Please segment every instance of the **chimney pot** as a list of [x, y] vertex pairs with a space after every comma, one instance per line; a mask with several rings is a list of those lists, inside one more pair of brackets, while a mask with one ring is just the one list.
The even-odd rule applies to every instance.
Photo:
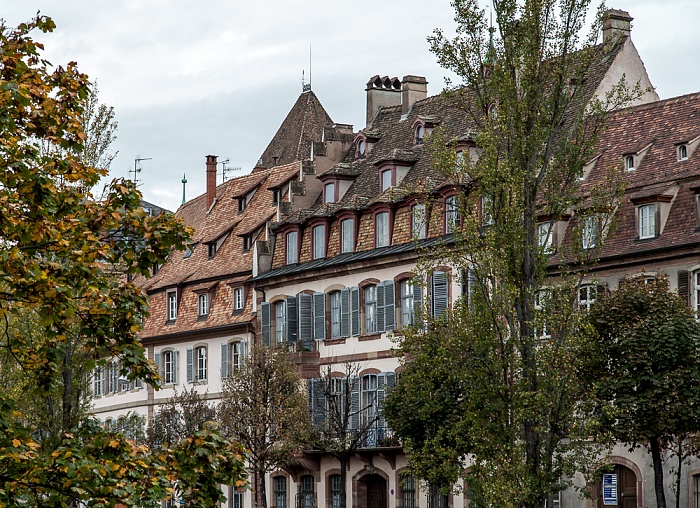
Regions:
[[216, 195], [216, 181], [217, 159], [217, 155], [206, 155], [206, 209], [209, 210], [214, 202]]
[[603, 30], [603, 43], [614, 42], [620, 37], [630, 35], [632, 18], [628, 12], [617, 9], [609, 9], [604, 13]]
[[397, 77], [389, 78], [386, 76], [382, 77], [375, 75], [370, 78], [366, 85], [366, 125], [370, 124], [380, 107], [384, 107], [397, 106], [401, 104], [400, 82]]
[[424, 99], [427, 97], [427, 82], [426, 78], [421, 76], [408, 75], [403, 77], [401, 84], [401, 88], [402, 96], [401, 100], [402, 110], [402, 114], [406, 114], [411, 108], [416, 101]]

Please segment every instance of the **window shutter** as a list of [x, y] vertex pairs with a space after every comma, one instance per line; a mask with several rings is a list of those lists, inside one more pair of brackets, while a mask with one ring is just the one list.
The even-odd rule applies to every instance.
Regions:
[[385, 304], [384, 299], [385, 287], [383, 282], [376, 285], [376, 332], [383, 332], [385, 328]]
[[386, 379], [385, 374], [383, 373], [377, 375], [377, 419], [376, 426], [379, 430], [378, 433], [377, 438], [385, 437], [382, 434], [383, 430], [386, 426], [385, 420], [383, 416], [383, 408], [385, 399]]
[[173, 354], [173, 384], [177, 384], [178, 382], [178, 358], [179, 356], [178, 351], [174, 351]]
[[307, 294], [301, 293], [298, 295], [299, 315], [299, 340], [303, 342], [304, 348], [311, 348], [313, 337], [313, 326], [312, 303], [312, 297]]
[[162, 383], [164, 380], [164, 375], [163, 366], [161, 362], [161, 357], [160, 353], [155, 353], [154, 356], [154, 362], [156, 365], [160, 380]]
[[286, 330], [288, 343], [295, 343], [298, 338], [298, 327], [297, 304], [296, 296], [287, 296], [286, 301], [286, 310], [287, 326]]
[[413, 324], [416, 325], [418, 324], [418, 320], [423, 317], [423, 286], [421, 280], [417, 279], [413, 282]]
[[186, 370], [187, 382], [192, 383], [194, 379], [193, 353], [193, 349], [189, 347], [186, 351]]
[[346, 288], [341, 291], [341, 337], [350, 337], [350, 292], [349, 288]]
[[471, 306], [474, 304], [473, 297], [475, 291], [477, 287], [477, 282], [476, 273], [473, 266], [469, 264], [467, 275], [467, 285], [468, 305]]
[[352, 376], [350, 381], [351, 391], [350, 418], [349, 416], [350, 428], [351, 431], [359, 431], [360, 427], [360, 379], [356, 376]]
[[100, 372], [102, 387], [102, 395], [105, 395], [107, 392], [107, 378], [105, 370], [106, 370], [106, 367], [100, 367]]
[[394, 281], [384, 281], [384, 297], [385, 309], [384, 313], [385, 325], [385, 331], [391, 331], [396, 329], [396, 313], [395, 290], [395, 286]]
[[221, 379], [225, 379], [228, 378], [229, 372], [228, 361], [229, 343], [221, 343]]
[[317, 291], [313, 296], [313, 309], [314, 331], [314, 338], [317, 340], [326, 340], [326, 313], [325, 294]]
[[685, 270], [679, 270], [677, 274], [678, 289], [678, 293], [681, 298], [683, 298], [686, 303], [690, 305], [690, 293], [689, 289], [690, 285], [689, 275], [689, 271]]
[[350, 289], [351, 309], [351, 336], [358, 336], [360, 333], [360, 306], [359, 287], [353, 287]]
[[448, 309], [448, 279], [446, 273], [439, 271], [434, 271], [432, 278], [432, 292], [431, 296], [432, 312], [433, 317], [439, 317]]
[[267, 302], [261, 302], [261, 325], [262, 341], [265, 346], [270, 346], [270, 304]]
[[325, 398], [326, 386], [330, 382], [330, 378], [326, 379], [311, 379], [313, 387], [312, 412], [312, 421], [315, 426], [321, 426], [325, 424], [326, 418], [326, 402]]

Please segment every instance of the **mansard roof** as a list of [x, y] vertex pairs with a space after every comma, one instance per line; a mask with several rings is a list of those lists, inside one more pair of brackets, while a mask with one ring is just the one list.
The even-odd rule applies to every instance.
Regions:
[[285, 165], [308, 158], [310, 153], [312, 142], [322, 140], [324, 128], [333, 126], [333, 122], [313, 91], [309, 90], [301, 94], [261, 156], [258, 165], [254, 171], [256, 173], [266, 168]]

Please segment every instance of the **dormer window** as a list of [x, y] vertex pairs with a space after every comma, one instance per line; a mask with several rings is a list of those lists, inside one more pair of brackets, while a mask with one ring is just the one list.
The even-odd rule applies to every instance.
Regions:
[[394, 172], [392, 169], [388, 169], [381, 172], [381, 187], [380, 189], [382, 193], [394, 185], [394, 178], [393, 176]]
[[649, 239], [657, 237], [657, 208], [656, 204], [649, 204], [638, 207], [638, 229], [639, 239]]
[[215, 257], [217, 250], [217, 244], [216, 242], [212, 242], [207, 245], [208, 247], [208, 258], [211, 259]]
[[[272, 191], [272, 199], [273, 205], [277, 205], [281, 202], [282, 194], [281, 190], [279, 189], [275, 189], [273, 190]], [[239, 211], [241, 211], [240, 208]]]
[[252, 237], [250, 236], [244, 236], [243, 239], [243, 251], [249, 251], [252, 247]]
[[238, 213], [242, 213], [246, 209], [247, 205], [247, 201], [246, 197], [240, 197], [242, 198], [238, 198]]
[[187, 245], [183, 258], [185, 259], [189, 258], [193, 254], [194, 248], [194, 246], [192, 245]]
[[359, 158], [364, 158], [366, 154], [367, 147], [367, 143], [364, 139], [360, 139], [358, 142], [357, 147], [357, 154]]
[[688, 159], [688, 152], [687, 145], [685, 144], [680, 144], [682, 145], [678, 145], [677, 149], [678, 161], [684, 161]]
[[627, 171], [631, 171], [635, 169], [635, 165], [634, 156], [632, 155], [627, 155], [625, 158], [625, 168]]
[[332, 203], [336, 202], [336, 186], [335, 182], [331, 182], [324, 185], [324, 203]]
[[415, 130], [415, 144], [423, 144], [424, 140], [425, 131], [425, 127], [422, 125], [418, 125]]

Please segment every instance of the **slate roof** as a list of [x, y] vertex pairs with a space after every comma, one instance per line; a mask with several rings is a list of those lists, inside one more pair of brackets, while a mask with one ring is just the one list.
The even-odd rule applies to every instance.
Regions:
[[301, 94], [274, 136], [260, 157], [261, 162], [254, 171], [255, 174], [265, 168], [284, 165], [297, 161], [308, 158], [310, 154], [311, 144], [322, 139], [324, 127], [331, 127], [333, 122], [313, 91], [308, 91]]

